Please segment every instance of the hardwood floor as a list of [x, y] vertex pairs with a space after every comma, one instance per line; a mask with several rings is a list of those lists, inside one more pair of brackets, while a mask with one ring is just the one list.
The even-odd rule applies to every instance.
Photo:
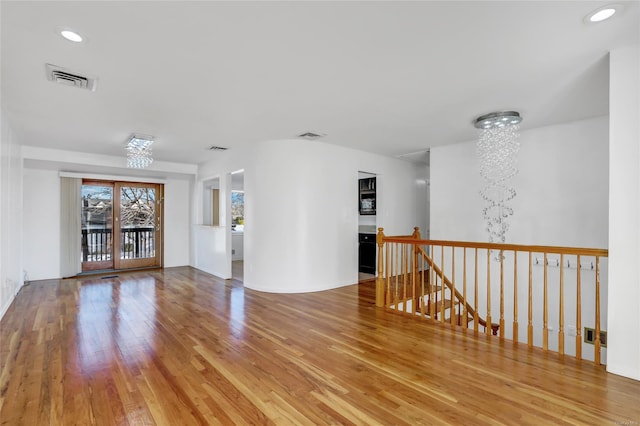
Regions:
[[241, 282], [243, 281], [243, 260], [236, 260], [232, 261], [232, 275], [233, 279], [234, 279]]
[[367, 273], [359, 272], [358, 277], [358, 281], [360, 282], [372, 280], [375, 280], [375, 274], [371, 274]]
[[116, 278], [89, 277], [35, 282], [23, 288], [1, 322], [0, 423], [9, 425], [90, 424], [118, 425], [263, 424], [355, 424], [359, 425], [420, 424], [478, 425], [482, 424], [533, 425], [556, 424], [640, 425], [640, 382], [611, 375], [593, 364], [521, 347], [516, 351], [512, 343], [488, 342], [497, 338], [444, 328], [440, 325], [375, 308], [372, 282], [323, 292], [292, 295], [262, 293], [244, 289], [237, 280], [224, 281], [189, 267], [119, 274]]

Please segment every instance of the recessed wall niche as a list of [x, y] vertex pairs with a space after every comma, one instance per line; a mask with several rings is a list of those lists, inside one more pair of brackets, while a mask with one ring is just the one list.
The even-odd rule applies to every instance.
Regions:
[[203, 182], [203, 225], [216, 226], [220, 226], [220, 178], [213, 178]]

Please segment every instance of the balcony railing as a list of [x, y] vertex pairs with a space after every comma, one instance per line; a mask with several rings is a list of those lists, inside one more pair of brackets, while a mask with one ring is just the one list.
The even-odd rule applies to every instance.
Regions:
[[[128, 259], [147, 258], [155, 256], [155, 228], [151, 227], [144, 228], [131, 228], [121, 229], [120, 236], [121, 245], [120, 256], [121, 259]], [[107, 261], [112, 259], [113, 242], [112, 229], [82, 229], [82, 262]]]
[[82, 262], [91, 262], [111, 260], [112, 246], [112, 229], [82, 229]]

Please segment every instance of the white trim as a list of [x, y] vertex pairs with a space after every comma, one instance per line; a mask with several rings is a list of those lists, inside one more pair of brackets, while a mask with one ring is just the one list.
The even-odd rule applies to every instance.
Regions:
[[[65, 168], [88, 167], [106, 167], [121, 170], [129, 170], [126, 166], [126, 156], [119, 156], [103, 155], [36, 147], [30, 146], [22, 146], [21, 149], [23, 160], [31, 162], [42, 162], [54, 164], [57, 170]], [[197, 175], [198, 165], [194, 164], [169, 162], [157, 160], [152, 163], [144, 172]]]
[[306, 288], [302, 290], [294, 289], [287, 287], [276, 287], [259, 285], [255, 286], [251, 283], [247, 283], [247, 280], [243, 281], [243, 287], [252, 290], [267, 293], [292, 294], [296, 294], [311, 293], [330, 290], [349, 286], [358, 285], [358, 278], [356, 275], [354, 279], [343, 281], [336, 284], [330, 284], [319, 286], [315, 288]]
[[10, 298], [9, 297], [6, 304], [3, 308], [2, 306], [2, 311], [0, 311], [0, 320], [2, 319], [15, 300], [15, 299], [22, 288], [25, 285], [23, 281], [22, 283], [13, 293]]
[[167, 181], [167, 179], [152, 178], [140, 177], [133, 177], [116, 175], [112, 175], [92, 174], [86, 173], [66, 172], [62, 171], [58, 173], [60, 177], [65, 177], [87, 179], [106, 180], [119, 181], [130, 182], [153, 183], [165, 184]]

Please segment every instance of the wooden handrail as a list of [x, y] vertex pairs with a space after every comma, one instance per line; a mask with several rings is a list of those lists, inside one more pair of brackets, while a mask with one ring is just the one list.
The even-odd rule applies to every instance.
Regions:
[[[417, 226], [411, 235], [385, 236], [382, 228], [378, 229], [377, 241], [379, 248], [377, 287], [380, 291], [376, 299], [377, 305], [411, 314], [434, 319], [469, 328], [472, 321], [474, 331], [478, 332], [478, 326], [484, 327], [487, 334], [499, 334], [501, 340], [508, 338], [519, 343], [519, 307], [527, 307], [526, 337], [523, 341], [531, 348], [534, 344], [534, 325], [538, 339], [535, 344], [546, 351], [553, 350], [563, 356], [567, 353], [565, 333], [575, 337], [575, 347], [568, 348], [570, 355], [575, 348], [575, 358], [583, 359], [582, 338], [583, 319], [582, 300], [583, 289], [588, 288], [590, 294], [594, 294], [595, 300], [588, 296], [590, 316], [583, 318], [593, 329], [594, 352], [587, 355], [598, 365], [601, 360], [601, 323], [600, 319], [601, 259], [608, 257], [608, 249], [535, 245], [421, 239]], [[473, 294], [467, 291], [468, 259], [473, 266]], [[539, 304], [540, 316], [533, 316], [534, 300]], [[486, 268], [479, 264], [479, 251], [486, 259]], [[576, 308], [564, 309], [567, 297]], [[528, 299], [520, 306], [519, 297], [528, 293]], [[535, 280], [535, 300], [534, 295], [534, 265], [539, 267]], [[519, 281], [527, 280], [527, 287], [519, 289]], [[492, 314], [499, 317], [499, 324], [491, 322]], [[445, 299], [445, 289], [449, 290], [451, 301]], [[585, 285], [583, 272], [590, 270], [589, 274]], [[566, 317], [568, 312], [575, 312], [575, 319]], [[483, 319], [479, 314], [479, 308], [487, 312]], [[517, 258], [526, 259], [523, 268]], [[473, 256], [467, 256], [467, 249], [473, 250]], [[589, 257], [586, 267], [583, 262], [585, 257]], [[567, 292], [575, 284], [575, 292]], [[480, 301], [479, 286], [483, 293]], [[511, 303], [512, 311], [506, 307]], [[506, 261], [512, 256], [513, 262]], [[447, 311], [451, 315], [445, 319]], [[595, 307], [592, 318], [591, 311]]]
[[575, 255], [608, 257], [608, 249], [586, 248], [554, 246], [532, 245], [509, 244], [495, 243], [454, 241], [446, 240], [411, 240], [411, 236], [382, 236], [383, 242], [396, 243], [406, 243], [409, 238], [411, 244], [429, 246], [427, 245], [463, 248], [475, 248], [502, 251], [533, 252], [542, 253]]

